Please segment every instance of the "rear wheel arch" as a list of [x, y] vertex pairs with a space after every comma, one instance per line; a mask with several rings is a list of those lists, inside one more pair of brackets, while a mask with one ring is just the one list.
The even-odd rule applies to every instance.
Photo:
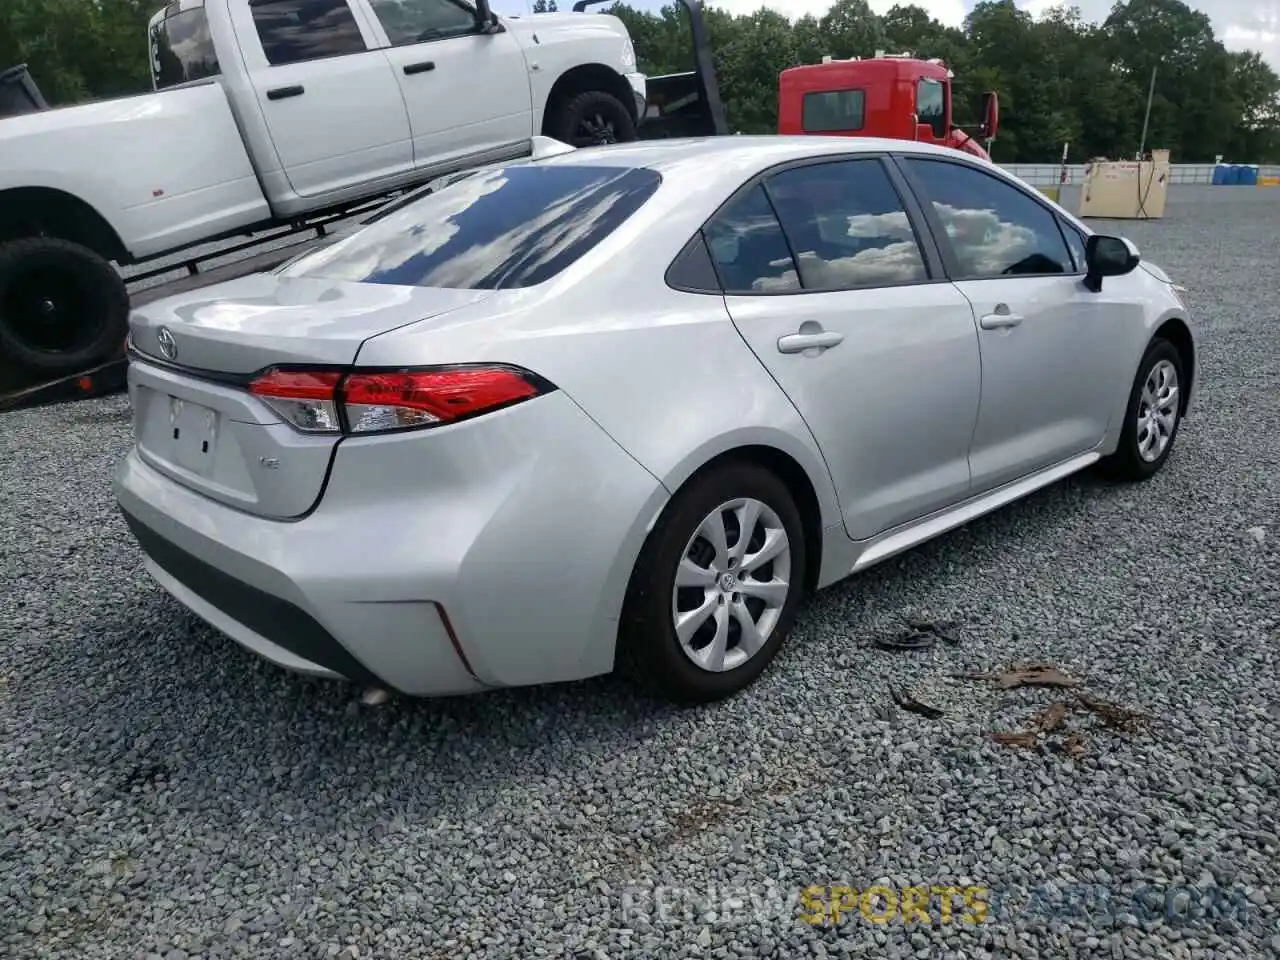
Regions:
[[735, 464], [751, 464], [767, 470], [778, 478], [787, 488], [800, 514], [805, 539], [805, 589], [808, 594], [816, 588], [821, 567], [823, 523], [820, 503], [816, 488], [807, 471], [793, 456], [777, 447], [763, 444], [750, 444], [732, 448], [716, 454], [684, 478], [672, 493], [667, 504], [682, 490], [712, 473]]
[[73, 242], [94, 252], [104, 259], [126, 264], [130, 259], [129, 252], [117, 232], [94, 207], [74, 195], [58, 189], [39, 187], [23, 187], [0, 191], [0, 242], [41, 236]]

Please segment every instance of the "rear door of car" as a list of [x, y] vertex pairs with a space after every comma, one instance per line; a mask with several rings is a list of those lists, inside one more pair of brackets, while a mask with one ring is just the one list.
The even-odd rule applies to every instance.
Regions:
[[970, 456], [975, 494], [1092, 450], [1106, 434], [1122, 354], [1115, 349], [1115, 331], [1123, 329], [1126, 313], [1143, 309], [1105, 290], [1095, 295], [1083, 285], [1083, 263], [1072, 253], [1056, 211], [1031, 192], [969, 162], [941, 157], [900, 154], [895, 159], [919, 201], [952, 279], [972, 305], [978, 321], [982, 374], [982, 398]]
[[835, 483], [849, 536], [866, 538], [965, 498], [970, 488], [968, 449], [979, 405], [980, 363], [972, 310], [966, 298], [945, 278], [939, 258], [893, 168], [879, 155], [858, 154], [777, 168], [744, 186], [703, 229], [733, 321], [743, 338], [796, 406], [821, 448]]

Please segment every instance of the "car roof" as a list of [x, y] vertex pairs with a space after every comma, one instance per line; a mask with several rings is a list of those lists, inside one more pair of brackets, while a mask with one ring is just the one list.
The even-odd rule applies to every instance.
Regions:
[[969, 159], [981, 164], [985, 161], [947, 147], [889, 138], [799, 135], [729, 135], [694, 138], [674, 138], [583, 148], [539, 160], [539, 164], [644, 167], [663, 173], [692, 165], [715, 164], [702, 167], [704, 176], [708, 170], [727, 176], [739, 176], [780, 163], [832, 155], [895, 152]]

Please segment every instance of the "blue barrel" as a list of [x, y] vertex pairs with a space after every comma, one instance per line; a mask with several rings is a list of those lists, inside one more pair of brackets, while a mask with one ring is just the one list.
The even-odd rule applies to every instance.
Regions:
[[1248, 186], [1256, 186], [1258, 178], [1258, 168], [1253, 165], [1242, 165], [1240, 171], [1240, 184]]
[[1221, 164], [1216, 164], [1213, 170], [1212, 177], [1212, 185], [1223, 185], [1226, 183], [1227, 169], [1225, 165]]

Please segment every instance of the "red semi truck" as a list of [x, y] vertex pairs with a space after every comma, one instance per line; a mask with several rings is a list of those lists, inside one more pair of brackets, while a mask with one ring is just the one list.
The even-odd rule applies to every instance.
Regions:
[[793, 134], [883, 137], [939, 144], [988, 159], [988, 153], [980, 141], [994, 140], [998, 126], [998, 97], [993, 91], [983, 94], [983, 121], [973, 135], [953, 123], [952, 73], [941, 60], [920, 60], [909, 54], [886, 54], [878, 51], [875, 58], [840, 60], [825, 56], [822, 63], [792, 67], [780, 73], [778, 89], [778, 134]]

